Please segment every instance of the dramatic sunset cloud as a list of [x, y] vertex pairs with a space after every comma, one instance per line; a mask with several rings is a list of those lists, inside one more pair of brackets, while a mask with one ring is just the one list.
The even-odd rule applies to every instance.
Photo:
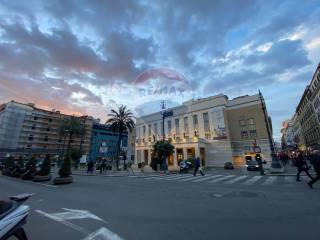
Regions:
[[[279, 137], [279, 130], [281, 122], [292, 115], [306, 85], [310, 80], [320, 60], [320, 1], [252, 1], [246, 0], [232, 1], [222, 0], [154, 1], [108, 0], [102, 1], [66, 0], [40, 1], [32, 0], [26, 1], [0, 0], [0, 103], [15, 100], [22, 102], [33, 102], [40, 106], [57, 109], [71, 113], [82, 113], [105, 119], [108, 111], [121, 104], [125, 104], [137, 114], [144, 114], [160, 109], [159, 101], [165, 99], [171, 107], [187, 100], [222, 93], [232, 97], [245, 94], [255, 94], [260, 88], [266, 99], [269, 113], [273, 121], [275, 137]], [[144, 84], [136, 84], [140, 76]]]

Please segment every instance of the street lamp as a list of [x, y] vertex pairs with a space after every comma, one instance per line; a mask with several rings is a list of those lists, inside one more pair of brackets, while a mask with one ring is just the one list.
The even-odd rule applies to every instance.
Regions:
[[[162, 126], [163, 142], [165, 139], [165, 134], [164, 121], [166, 117], [170, 117], [173, 116], [173, 111], [166, 111], [165, 109], [166, 105], [165, 107], [165, 103], [163, 100], [161, 105], [162, 109], [161, 113], [162, 117]], [[166, 161], [166, 157], [164, 156], [163, 158], [162, 167], [164, 171], [168, 170], [168, 167]]]
[[276, 156], [274, 146], [273, 140], [272, 139], [270, 130], [269, 125], [268, 117], [266, 111], [266, 109], [263, 97], [261, 92], [259, 89], [259, 98], [261, 102], [262, 109], [264, 116], [264, 118], [267, 130], [268, 137], [270, 149], [271, 151], [271, 157], [272, 161], [271, 164], [271, 168], [281, 168], [281, 165], [279, 161]]

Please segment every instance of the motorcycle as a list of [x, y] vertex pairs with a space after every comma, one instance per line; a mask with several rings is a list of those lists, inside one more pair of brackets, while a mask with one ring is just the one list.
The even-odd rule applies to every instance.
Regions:
[[6, 240], [14, 236], [18, 240], [28, 240], [27, 236], [22, 226], [26, 223], [30, 208], [30, 207], [22, 204], [34, 194], [26, 193], [27, 194], [22, 194], [10, 197], [8, 201], [0, 201], [0, 240]]
[[188, 173], [189, 171], [192, 167], [192, 163], [190, 161], [184, 160], [182, 161], [181, 161], [179, 165], [180, 165], [180, 173]]

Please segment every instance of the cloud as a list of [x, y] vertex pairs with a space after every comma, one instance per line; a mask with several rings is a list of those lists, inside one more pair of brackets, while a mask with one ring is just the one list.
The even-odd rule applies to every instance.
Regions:
[[[90, 112], [94, 115], [103, 115], [98, 109], [108, 109], [124, 102], [132, 109], [145, 105], [149, 98], [138, 98], [132, 83], [138, 75], [150, 68], [170, 68], [186, 76], [197, 96], [210, 95], [223, 92], [231, 96], [250, 93], [279, 84], [279, 88], [285, 88], [286, 84], [306, 84], [310, 79], [319, 60], [320, 47], [318, 38], [320, 33], [319, 20], [320, 7], [317, 0], [308, 1], [303, 4], [299, 1], [270, 1], [252, 0], [236, 1], [226, 0], [152, 1], [109, 0], [105, 1], [73, 0], [44, 1], [38, 0], [24, 1], [4, 0], [0, 2], [0, 45], [0, 101], [7, 101], [15, 98], [38, 102], [71, 111]], [[23, 95], [21, 93], [21, 86], [25, 86]], [[170, 100], [174, 102], [181, 102], [176, 98]], [[118, 85], [121, 91], [114, 91]], [[286, 108], [293, 107], [288, 102]], [[278, 113], [270, 111], [274, 116]], [[151, 99], [155, 102], [160, 99]]]

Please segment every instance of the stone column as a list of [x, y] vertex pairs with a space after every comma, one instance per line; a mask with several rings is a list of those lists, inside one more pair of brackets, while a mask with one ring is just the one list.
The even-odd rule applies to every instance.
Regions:
[[177, 156], [177, 152], [176, 148], [173, 154], [174, 166], [175, 167], [179, 166], [178, 165]]
[[152, 150], [148, 149], [148, 165], [150, 165], [151, 161], [151, 151]]

